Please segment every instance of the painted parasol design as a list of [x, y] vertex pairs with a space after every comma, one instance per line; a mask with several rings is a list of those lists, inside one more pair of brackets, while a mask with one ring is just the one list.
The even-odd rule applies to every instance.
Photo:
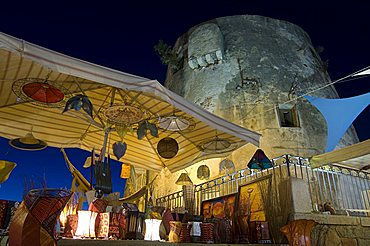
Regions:
[[25, 78], [14, 81], [12, 89], [19, 99], [25, 102], [29, 102], [40, 105], [52, 107], [63, 107], [67, 98], [66, 95], [70, 94], [67, 89], [60, 84], [47, 79], [31, 78]]

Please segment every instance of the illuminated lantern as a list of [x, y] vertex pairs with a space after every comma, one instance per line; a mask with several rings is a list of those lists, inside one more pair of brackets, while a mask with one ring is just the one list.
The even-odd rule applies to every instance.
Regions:
[[159, 241], [160, 239], [159, 231], [160, 225], [162, 221], [157, 219], [145, 219], [145, 222], [146, 228], [144, 240]]
[[95, 221], [98, 213], [89, 211], [78, 211], [78, 223], [75, 235], [81, 237], [95, 237]]
[[157, 148], [158, 154], [162, 157], [166, 159], [170, 159], [177, 155], [179, 148], [177, 141], [174, 139], [169, 137], [165, 137], [158, 142]]

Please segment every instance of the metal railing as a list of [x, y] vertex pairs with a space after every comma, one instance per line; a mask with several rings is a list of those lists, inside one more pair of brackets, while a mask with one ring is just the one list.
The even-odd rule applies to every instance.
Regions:
[[[312, 211], [323, 211], [326, 204], [334, 208], [337, 213], [360, 216], [370, 216], [370, 173], [334, 166], [326, 166], [319, 168], [312, 169], [307, 159], [295, 156], [285, 155], [272, 160], [274, 167], [260, 171], [246, 169], [240, 170], [232, 174], [222, 176], [198, 185], [194, 185], [194, 210], [195, 214], [200, 214], [201, 206], [203, 201], [238, 192], [240, 186], [248, 183], [258, 178], [271, 174], [272, 178], [271, 187], [271, 191], [272, 198], [277, 206], [279, 205], [279, 194], [278, 189], [280, 182], [289, 177], [293, 177], [307, 181], [312, 208]], [[171, 209], [183, 206], [183, 195], [181, 191], [159, 198], [156, 201], [158, 206], [165, 206]]]
[[156, 199], [156, 203], [158, 206], [167, 207], [171, 209], [171, 211], [175, 209], [175, 208], [179, 208], [184, 206], [183, 195], [183, 190], [176, 192], [160, 198]]

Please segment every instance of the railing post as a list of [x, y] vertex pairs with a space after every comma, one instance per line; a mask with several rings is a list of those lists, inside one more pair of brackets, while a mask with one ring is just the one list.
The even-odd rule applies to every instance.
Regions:
[[290, 171], [289, 160], [289, 156], [287, 155], [285, 155], [285, 158], [287, 166], [287, 172], [289, 178], [291, 176]]

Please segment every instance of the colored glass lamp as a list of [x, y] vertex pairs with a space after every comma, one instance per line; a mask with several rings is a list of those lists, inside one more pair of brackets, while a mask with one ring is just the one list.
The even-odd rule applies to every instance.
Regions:
[[257, 169], [261, 170], [265, 169], [270, 168], [273, 166], [271, 161], [269, 159], [261, 149], [258, 149], [253, 156], [249, 162], [247, 166], [251, 169]]

